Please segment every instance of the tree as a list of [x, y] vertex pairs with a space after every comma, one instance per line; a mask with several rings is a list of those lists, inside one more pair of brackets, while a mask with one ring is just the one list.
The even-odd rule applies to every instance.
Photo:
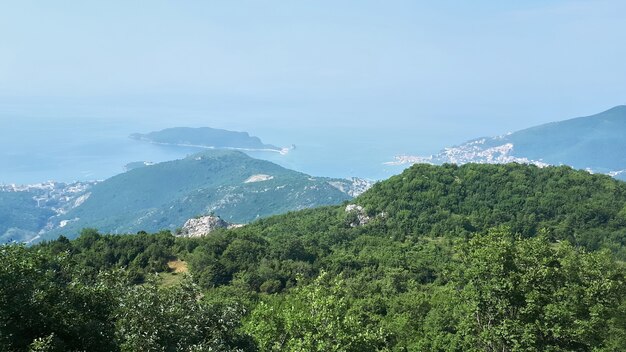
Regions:
[[261, 351], [333, 351], [337, 352], [358, 351], [376, 351], [383, 347], [385, 342], [384, 334], [377, 328], [370, 326], [363, 326], [357, 317], [350, 310], [350, 303], [349, 296], [344, 287], [342, 280], [336, 279], [326, 282], [328, 278], [326, 273], [322, 273], [311, 285], [296, 288], [287, 296], [274, 296], [261, 303], [254, 309], [246, 323], [244, 329], [254, 337]]
[[155, 278], [151, 278], [144, 284], [130, 287], [120, 301], [119, 308], [115, 314], [116, 328], [116, 335], [122, 351], [242, 351], [250, 346], [247, 340], [237, 332], [241, 318], [245, 311], [241, 305], [231, 302], [226, 304], [205, 301], [199, 287], [188, 281], [184, 281], [181, 285], [169, 287], [160, 287]]
[[115, 285], [86, 282], [80, 274], [80, 270], [75, 268], [64, 254], [50, 256], [37, 249], [28, 249], [21, 246], [9, 245], [0, 247], [0, 261], [4, 263], [0, 268], [0, 344], [4, 350], [26, 350], [28, 346], [40, 349], [44, 346], [52, 351], [74, 351], [78, 350], [101, 351], [116, 351], [116, 343], [114, 337], [114, 324], [109, 318], [112, 310], [114, 293], [116, 289]]
[[[608, 252], [586, 253], [565, 242], [552, 244], [543, 236], [531, 239], [514, 239], [506, 233], [495, 231], [488, 235], [476, 237], [460, 248], [460, 255], [449, 284], [433, 297], [433, 308], [426, 319], [422, 349], [428, 350], [501, 351], [581, 351], [602, 350], [611, 344], [612, 335], [625, 328], [618, 320], [620, 315], [618, 307], [624, 304], [626, 285], [624, 270], [618, 266]], [[447, 343], [437, 345], [441, 340]]]

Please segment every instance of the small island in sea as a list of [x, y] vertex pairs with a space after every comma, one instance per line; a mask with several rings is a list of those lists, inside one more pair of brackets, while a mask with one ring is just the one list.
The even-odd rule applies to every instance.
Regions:
[[200, 128], [178, 127], [143, 134], [139, 133], [130, 134], [130, 138], [141, 141], [145, 141], [157, 144], [170, 145], [186, 147], [195, 147], [211, 149], [230, 149], [248, 151], [269, 151], [284, 154], [288, 153], [289, 148], [282, 148], [269, 144], [265, 144], [257, 136], [251, 136], [246, 132], [241, 132], [205, 127]]

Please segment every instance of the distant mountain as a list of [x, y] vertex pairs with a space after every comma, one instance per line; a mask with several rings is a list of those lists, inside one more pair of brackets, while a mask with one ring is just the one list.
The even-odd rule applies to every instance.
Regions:
[[96, 182], [77, 182], [69, 184], [57, 182], [47, 182], [38, 184], [22, 186], [14, 185], [0, 185], [0, 244], [13, 241], [20, 242], [27, 241], [48, 229], [52, 228], [52, 223], [57, 216], [61, 215], [78, 206], [90, 195], [88, 191]]
[[446, 148], [439, 153], [428, 157], [410, 156], [397, 156], [394, 164], [424, 162], [437, 164], [446, 163], [500, 163], [515, 162], [535, 164], [539, 166], [552, 165], [566, 165], [599, 173], [604, 173], [621, 178], [626, 177], [626, 106], [619, 106], [595, 115], [540, 125], [502, 136], [478, 138], [454, 147]]
[[270, 162], [252, 158], [239, 151], [212, 150], [192, 155], [184, 159], [140, 167], [98, 183], [89, 190], [89, 196], [81, 205], [55, 217], [52, 231], [45, 233], [44, 238], [53, 238], [61, 234], [74, 238], [84, 226], [96, 228], [103, 232], [116, 233], [133, 233], [139, 231], [157, 231], [163, 229], [173, 230], [182, 226], [189, 218], [212, 213], [231, 223], [246, 223], [261, 217], [317, 206], [337, 204], [350, 199], [367, 188], [367, 182], [356, 179], [346, 180], [312, 177], [302, 173], [286, 169]]
[[281, 152], [286, 152], [286, 150], [270, 144], [265, 144], [257, 137], [251, 136], [246, 132], [238, 132], [206, 127], [200, 128], [177, 127], [175, 128], [170, 128], [145, 134], [136, 133], [129, 136], [134, 139], [160, 144], [202, 147], [206, 148], [248, 150], [263, 150]]

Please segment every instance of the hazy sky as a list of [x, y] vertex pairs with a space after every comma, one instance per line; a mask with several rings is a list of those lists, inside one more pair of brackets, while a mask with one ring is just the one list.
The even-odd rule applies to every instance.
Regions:
[[354, 124], [385, 125], [385, 130], [414, 135], [418, 145], [420, 137], [440, 138], [443, 145], [482, 135], [501, 133], [544, 122], [591, 114], [626, 102], [626, 1], [527, 1], [365, 1], [312, 0], [284, 1], [127, 1], [35, 1], [4, 1], [0, 6], [0, 123], [11, 124], [8, 112], [30, 110], [26, 115], [51, 114], [56, 109], [84, 107], [88, 115], [115, 115], [116, 109], [134, 108], [134, 119], [176, 118], [191, 125], [206, 114], [219, 114], [221, 127], [246, 128], [248, 124], [286, 125], [292, 128], [349, 127]]

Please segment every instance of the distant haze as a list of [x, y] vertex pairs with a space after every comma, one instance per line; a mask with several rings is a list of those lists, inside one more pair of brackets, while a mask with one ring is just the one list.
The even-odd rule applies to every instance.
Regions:
[[0, 8], [0, 153], [15, 153], [26, 144], [37, 146], [51, 138], [41, 138], [48, 131], [59, 131], [65, 140], [75, 134], [92, 133], [95, 140], [108, 132], [92, 126], [108, 125], [118, 133], [145, 132], [175, 126], [205, 126], [250, 132], [273, 144], [337, 144], [337, 148], [352, 150], [388, 148], [384, 154], [437, 152], [440, 148], [482, 135], [495, 135], [551, 121], [593, 114], [626, 102], [626, 2], [620, 0], [499, 2], [495, 1], [292, 1], [165, 1], [133, 2], [117, 0], [100, 2], [24, 0], [4, 3]]

